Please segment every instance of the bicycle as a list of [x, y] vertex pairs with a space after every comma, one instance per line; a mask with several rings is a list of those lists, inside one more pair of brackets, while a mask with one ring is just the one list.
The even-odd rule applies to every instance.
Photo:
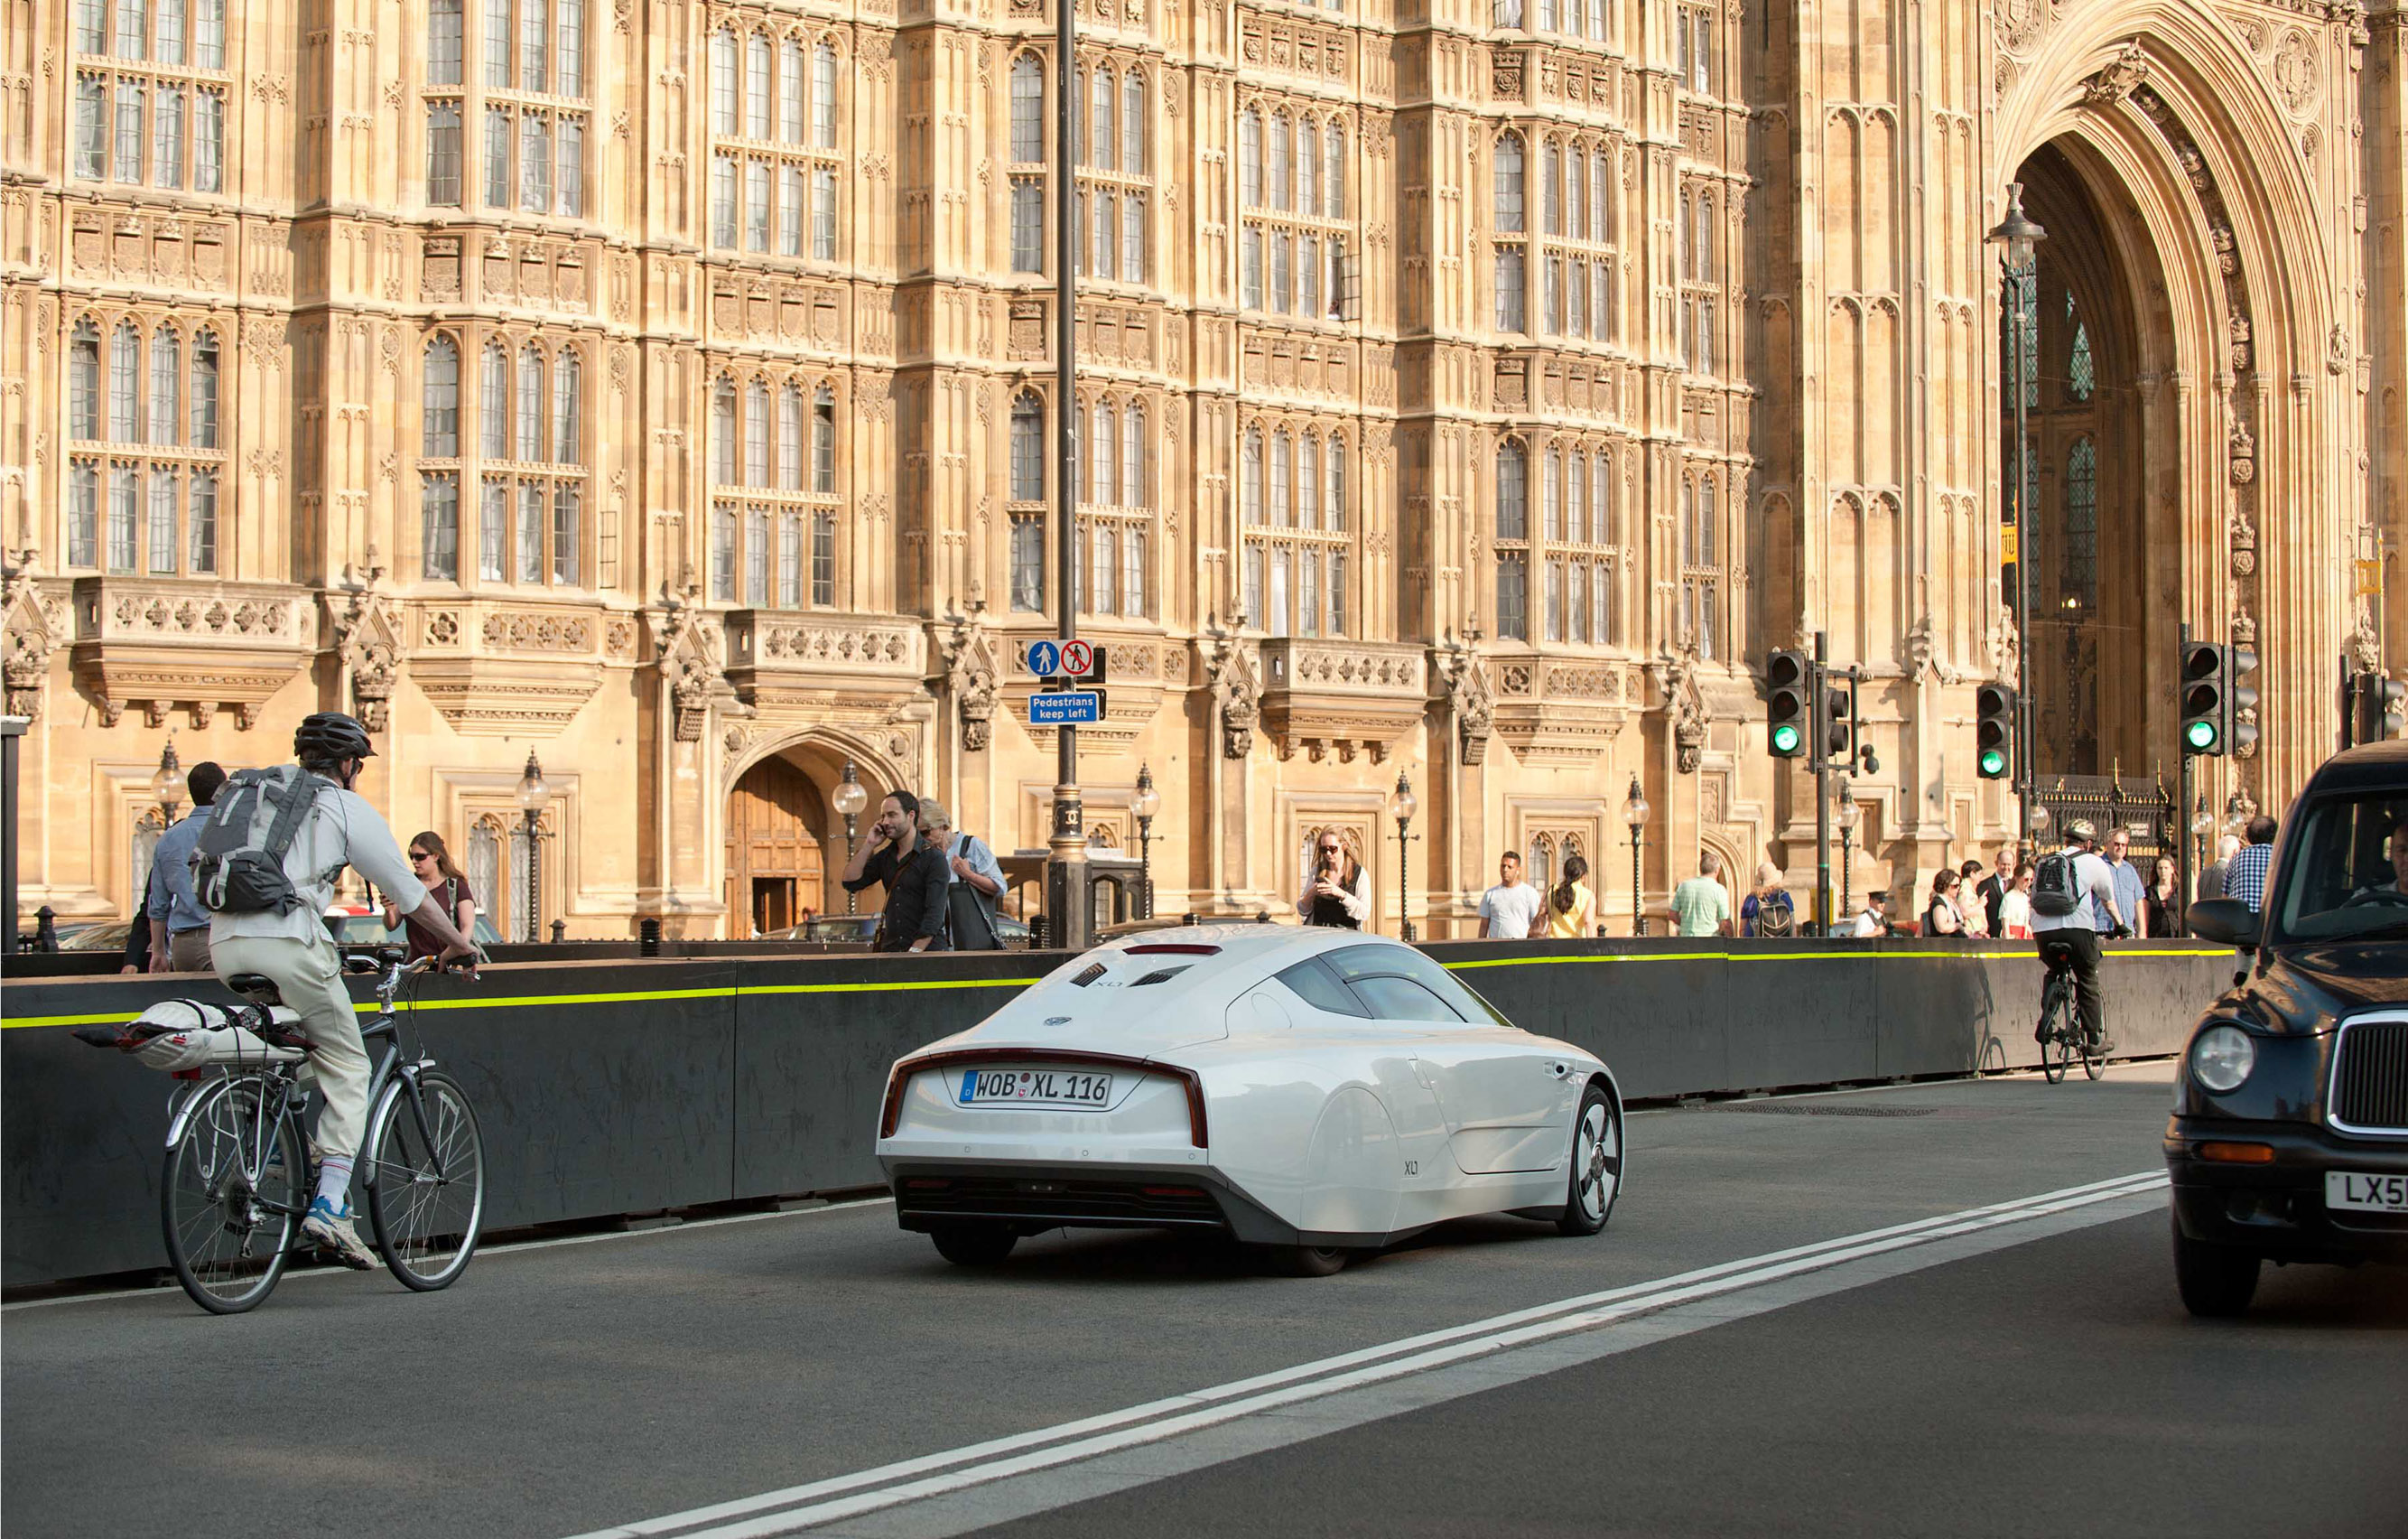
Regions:
[[[314, 1189], [314, 1169], [300, 1119], [309, 1093], [298, 1084], [307, 1042], [292, 1029], [272, 980], [237, 973], [227, 985], [251, 1002], [236, 1021], [286, 1057], [242, 1059], [201, 1079], [172, 1104], [161, 1199], [165, 1243], [179, 1282], [197, 1304], [214, 1314], [236, 1314], [254, 1308], [272, 1291], [296, 1249], [299, 1227]], [[432, 957], [407, 964], [400, 947], [345, 956], [345, 972], [380, 971], [378, 1017], [361, 1034], [389, 1043], [371, 1075], [364, 1157], [356, 1168], [376, 1248], [394, 1275], [414, 1292], [440, 1289], [456, 1281], [473, 1257], [480, 1233], [486, 1187], [480, 1125], [464, 1091], [430, 1057], [405, 1053], [393, 1001], [403, 981], [434, 966]]]
[[2041, 1048], [2042, 1070], [2048, 1084], [2062, 1084], [2075, 1054], [2080, 1055], [2086, 1078], [2095, 1082], [2104, 1071], [2105, 1041], [2093, 1044], [2079, 1024], [2078, 991], [2071, 954], [2061, 951], [2048, 956], [2048, 971], [2042, 993], [2041, 1011], [2036, 1035]]

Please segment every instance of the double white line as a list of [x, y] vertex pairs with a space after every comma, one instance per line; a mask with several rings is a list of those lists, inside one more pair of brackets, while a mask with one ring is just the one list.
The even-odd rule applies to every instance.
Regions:
[[1162, 1440], [1305, 1402], [1452, 1365], [1862, 1259], [2162, 1189], [2168, 1179], [2162, 1171], [2143, 1172], [1727, 1262], [1649, 1282], [1576, 1296], [1110, 1413], [838, 1476], [593, 1532], [576, 1539], [768, 1539]]

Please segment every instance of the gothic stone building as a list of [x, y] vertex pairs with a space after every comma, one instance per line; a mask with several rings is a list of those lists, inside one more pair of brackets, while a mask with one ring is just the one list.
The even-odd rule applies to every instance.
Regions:
[[[1165, 793], [1151, 837], [1163, 909], [1241, 912], [1292, 898], [1311, 832], [1336, 824], [1362, 851], [1393, 928], [1400, 847], [1382, 803], [1401, 771], [1417, 793], [1409, 903], [1428, 934], [1459, 931], [1500, 850], [1588, 856], [1610, 916], [1634, 903], [1622, 802], [1634, 781], [1652, 803], [1639, 897], [1656, 905], [1703, 849], [1812, 871], [1813, 781], [1765, 753], [1761, 654], [1816, 634], [1856, 667], [1880, 772], [1858, 779], [1858, 886], [1922, 880], [2012, 824], [2014, 806], [1972, 771], [1971, 692], [2029, 652], [2043, 772], [2173, 775], [2175, 628], [2252, 641], [2264, 660], [2258, 752], [2205, 763], [2211, 804], [2278, 806], [2336, 739], [2336, 668], [2398, 661], [2408, 291], [2402, 12], [2353, 0], [1080, 0], [1075, 185], [1055, 181], [1053, 17], [1037, 0], [0, 0], [0, 496], [8, 709], [26, 717], [23, 899], [72, 917], [122, 913], [138, 888], [159, 759], [279, 762], [306, 712], [353, 710], [382, 745], [365, 787], [400, 828], [443, 831], [508, 928], [519, 924], [516, 782], [531, 750], [547, 774], [541, 907], [576, 935], [624, 935], [646, 913], [687, 934], [743, 934], [840, 903], [838, 779], [934, 791], [1002, 851], [1043, 843], [1055, 761], [1020, 655], [1068, 601], [1111, 653], [1110, 720], [1082, 737], [1091, 825], [1125, 849], [1140, 765]], [[2031, 636], [2002, 608], [2000, 488], [2017, 389], [2029, 416]], [[2006, 316], [1990, 230], [2014, 181], [2046, 231], [2035, 295]], [[1076, 397], [1054, 393], [1053, 270], [1079, 264]], [[1060, 412], [1080, 429], [1067, 520], [1047, 444]], [[2010, 323], [2038, 344], [2022, 378], [2000, 367]], [[1076, 251], [1057, 249], [1051, 208], [1076, 197]], [[1052, 557], [1068, 538], [1081, 579], [1062, 593]]]

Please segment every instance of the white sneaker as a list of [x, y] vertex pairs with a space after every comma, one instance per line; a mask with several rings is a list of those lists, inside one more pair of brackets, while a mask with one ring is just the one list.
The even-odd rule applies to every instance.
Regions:
[[370, 1270], [375, 1264], [375, 1255], [357, 1234], [349, 1206], [337, 1211], [323, 1195], [314, 1198], [302, 1222], [302, 1232], [344, 1266], [356, 1270]]

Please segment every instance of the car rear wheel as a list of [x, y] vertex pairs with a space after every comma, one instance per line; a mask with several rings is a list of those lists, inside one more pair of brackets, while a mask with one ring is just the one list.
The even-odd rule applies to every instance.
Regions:
[[2260, 1257], [2247, 1250], [2193, 1240], [2183, 1232], [2178, 1215], [2172, 1220], [2174, 1266], [2179, 1293], [2189, 1313], [2201, 1317], [2234, 1317], [2246, 1312], [2253, 1298], [2261, 1268]]
[[1570, 1167], [1566, 1206], [1556, 1221], [1559, 1230], [1566, 1235], [1594, 1235], [1606, 1226], [1618, 1195], [1623, 1163], [1620, 1123], [1613, 1102], [1602, 1086], [1592, 1084], [1586, 1088], [1577, 1111], [1570, 1151]]
[[937, 1227], [929, 1234], [940, 1256], [953, 1264], [968, 1267], [992, 1266], [1005, 1260], [1015, 1246], [1018, 1235], [1009, 1228], [989, 1224], [960, 1224]]
[[1353, 1254], [1345, 1248], [1297, 1244], [1260, 1246], [1258, 1251], [1268, 1269], [1284, 1275], [1302, 1277], [1324, 1277], [1336, 1274], [1346, 1267]]

